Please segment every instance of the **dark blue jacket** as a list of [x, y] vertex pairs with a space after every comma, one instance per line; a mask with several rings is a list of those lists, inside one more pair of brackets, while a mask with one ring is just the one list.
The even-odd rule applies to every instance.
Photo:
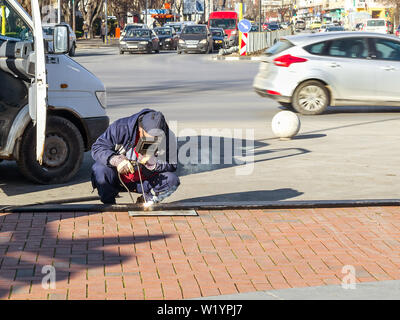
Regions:
[[[124, 154], [134, 146], [138, 132], [138, 120], [139, 116], [155, 110], [147, 109], [140, 110], [140, 112], [129, 117], [119, 119], [110, 125], [107, 129], [96, 141], [93, 145], [91, 151], [93, 159], [100, 164], [111, 167], [109, 160], [113, 155]], [[165, 146], [166, 146], [165, 154], [165, 158], [162, 160], [157, 158], [157, 162], [156, 167], [153, 171], [147, 170], [145, 166], [141, 166], [141, 170], [143, 170], [144, 176], [149, 175], [155, 172], [171, 172], [176, 171], [177, 167], [176, 161], [170, 161], [171, 159], [176, 159], [176, 137], [169, 129], [167, 125], [164, 129], [166, 140]]]

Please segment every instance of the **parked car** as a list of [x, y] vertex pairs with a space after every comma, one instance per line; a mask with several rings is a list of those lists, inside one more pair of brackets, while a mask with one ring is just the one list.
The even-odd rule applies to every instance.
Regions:
[[361, 22], [356, 24], [354, 29], [356, 30], [354, 31], [363, 31], [365, 25], [363, 25], [365, 24]]
[[393, 26], [391, 22], [384, 19], [367, 19], [366, 22], [365, 26], [364, 31], [369, 32], [374, 32], [387, 34], [389, 33], [393, 33]]
[[325, 32], [326, 30], [326, 28], [336, 26], [333, 24], [322, 24], [318, 31], [321, 32]]
[[325, 32], [336, 32], [345, 31], [345, 28], [341, 26], [329, 26], [331, 27], [327, 27], [325, 30]]
[[398, 37], [400, 37], [400, 24], [395, 32], [395, 35]]
[[321, 114], [328, 106], [344, 105], [369, 105], [378, 106], [383, 105], [400, 106], [400, 96], [398, 88], [398, 82], [400, 71], [400, 40], [390, 35], [362, 32], [351, 32], [309, 34], [283, 37], [271, 48], [267, 49], [260, 65], [259, 71], [253, 82], [253, 86], [256, 92], [262, 96], [273, 98], [283, 105], [292, 107], [301, 114]]
[[250, 31], [251, 32], [260, 32], [260, 28], [259, 24], [252, 24]]
[[322, 24], [320, 21], [315, 21], [311, 23], [309, 28], [311, 29], [309, 30], [316, 30], [321, 28]]
[[295, 24], [295, 28], [296, 32], [298, 30], [305, 30], [306, 28], [306, 24], [304, 20], [297, 20]]
[[179, 36], [182, 30], [184, 25], [182, 23], [176, 22], [166, 22], [168, 23], [164, 24], [164, 27], [172, 27], [175, 31], [177, 36]]
[[[50, 24], [42, 24], [43, 33], [43, 37], [45, 41], [46, 41], [51, 45], [52, 45], [54, 29], [57, 24], [56, 23], [52, 23]], [[69, 48], [70, 46], [69, 56], [75, 56], [76, 46], [76, 36], [73, 30], [69, 24], [65, 23], [60, 23], [67, 26], [69, 30]]]
[[121, 41], [122, 39], [126, 34], [129, 30], [134, 29], [138, 29], [147, 28], [144, 24], [134, 23], [132, 24], [127, 24], [124, 28], [120, 35], [120, 36], [119, 40]]
[[262, 27], [263, 27], [263, 30], [268, 31], [272, 31], [279, 30], [280, 28], [279, 24], [274, 22], [270, 22], [272, 23], [264, 23]]
[[154, 31], [157, 35], [159, 39], [159, 43], [160, 49], [175, 50], [177, 49], [178, 40], [178, 36], [177, 36], [175, 31], [174, 28], [170, 27], [160, 27], [152, 29], [154, 30]]
[[153, 30], [149, 29], [134, 28], [129, 30], [128, 31], [120, 42], [120, 54], [124, 54], [126, 51], [131, 53], [136, 52], [142, 52], [151, 53], [154, 51], [159, 54], [160, 49], [159, 40], [157, 36]]
[[221, 28], [211, 28], [210, 30], [212, 34], [213, 44], [213, 50], [217, 50], [226, 48], [227, 35], [225, 35], [224, 30]]
[[206, 25], [189, 24], [185, 26], [182, 31], [178, 44], [177, 53], [180, 54], [183, 52], [188, 52], [190, 51], [206, 53], [211, 53], [212, 51], [213, 42], [212, 35], [210, 31]]

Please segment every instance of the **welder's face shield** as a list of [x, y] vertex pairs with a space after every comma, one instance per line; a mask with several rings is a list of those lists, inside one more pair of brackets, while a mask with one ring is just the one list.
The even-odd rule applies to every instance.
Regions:
[[143, 128], [141, 131], [141, 136], [136, 146], [136, 151], [144, 156], [154, 156], [158, 157], [165, 153], [166, 147], [166, 139], [164, 131], [160, 129], [152, 129], [146, 132]]

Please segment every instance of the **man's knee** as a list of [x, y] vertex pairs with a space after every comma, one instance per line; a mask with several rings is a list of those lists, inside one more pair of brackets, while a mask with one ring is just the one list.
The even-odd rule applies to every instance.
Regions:
[[166, 172], [162, 174], [166, 177], [166, 183], [167, 183], [169, 187], [178, 187], [180, 185], [180, 181], [178, 176], [173, 172]]

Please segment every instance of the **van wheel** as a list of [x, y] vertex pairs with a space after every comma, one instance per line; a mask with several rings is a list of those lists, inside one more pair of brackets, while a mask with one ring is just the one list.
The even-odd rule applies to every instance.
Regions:
[[47, 120], [45, 147], [42, 167], [36, 160], [36, 129], [31, 122], [24, 133], [19, 152], [19, 158], [17, 162], [22, 174], [31, 181], [42, 184], [58, 184], [66, 182], [72, 178], [77, 172], [82, 164], [84, 149], [84, 145], [82, 137], [76, 126], [66, 119], [56, 116], [50, 116]]
[[327, 107], [329, 102], [329, 94], [328, 90], [320, 81], [311, 80], [303, 83], [298, 86], [294, 92], [292, 101], [294, 109], [300, 113], [306, 115], [315, 115], [323, 113]]

